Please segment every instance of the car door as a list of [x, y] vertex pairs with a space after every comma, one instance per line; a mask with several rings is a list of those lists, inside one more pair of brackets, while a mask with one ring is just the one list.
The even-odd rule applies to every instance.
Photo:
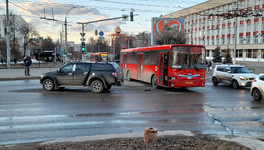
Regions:
[[218, 66], [216, 70], [215, 76], [218, 80], [218, 82], [223, 82], [223, 73], [224, 67], [222, 66]]
[[229, 66], [225, 66], [227, 67], [224, 67], [223, 74], [222, 78], [224, 83], [231, 84], [232, 78], [231, 70]]
[[76, 65], [76, 67], [74, 67], [75, 71], [74, 69], [73, 76], [73, 85], [84, 85], [86, 81], [90, 71], [90, 64], [88, 63], [78, 63], [74, 65]]
[[68, 64], [64, 66], [60, 69], [59, 70], [57, 74], [57, 81], [59, 85], [72, 85], [73, 83], [73, 73], [74, 65], [76, 64]]

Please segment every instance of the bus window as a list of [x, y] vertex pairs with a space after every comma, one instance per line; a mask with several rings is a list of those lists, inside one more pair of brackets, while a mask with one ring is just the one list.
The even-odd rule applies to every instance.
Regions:
[[189, 52], [189, 47], [173, 47], [173, 51], [171, 53], [171, 68], [188, 68]]
[[178, 69], [193, 68], [204, 68], [204, 57], [205, 49], [201, 47], [189, 47], [185, 46], [187, 47], [173, 47], [173, 49], [171, 53], [171, 68], [176, 68], [174, 69], [180, 68]]

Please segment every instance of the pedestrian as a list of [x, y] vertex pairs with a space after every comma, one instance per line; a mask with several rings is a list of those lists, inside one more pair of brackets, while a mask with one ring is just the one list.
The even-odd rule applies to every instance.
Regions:
[[210, 60], [209, 60], [207, 64], [207, 71], [210, 72], [212, 64]]
[[1, 61], [2, 65], [4, 61], [4, 57], [2, 56], [1, 56]]
[[31, 59], [28, 55], [27, 58], [26, 56], [24, 60], [25, 72], [25, 76], [30, 76], [29, 71], [30, 67], [32, 63]]
[[14, 63], [17, 64], [17, 59], [18, 58], [14, 57]]
[[222, 63], [222, 64], [226, 64], [226, 60], [224, 59]]

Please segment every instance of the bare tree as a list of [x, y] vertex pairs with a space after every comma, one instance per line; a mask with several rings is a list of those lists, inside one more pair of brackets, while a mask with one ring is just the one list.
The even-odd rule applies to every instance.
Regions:
[[25, 25], [21, 25], [19, 29], [18, 29], [22, 36], [23, 36], [24, 44], [23, 43], [24, 51], [23, 55], [25, 58], [26, 52], [26, 48], [29, 43], [30, 39], [29, 38], [30, 33], [32, 36], [39, 36], [39, 35], [37, 31], [35, 31], [33, 26], [24, 24]]
[[7, 50], [6, 45], [6, 40], [0, 40], [0, 59], [3, 55], [4, 59], [6, 59], [6, 48]]
[[110, 51], [110, 47], [106, 40], [104, 39], [99, 39], [95, 40], [94, 38], [90, 38], [89, 42], [87, 43], [89, 44], [86, 44], [88, 51], [89, 52], [108, 52]]
[[157, 41], [157, 44], [161, 45], [166, 44], [184, 44], [186, 43], [186, 39], [185, 34], [184, 32], [181, 32], [177, 30], [164, 30], [162, 34], [162, 38], [161, 39]]
[[43, 39], [42, 46], [41, 44], [41, 49], [46, 50], [50, 50], [54, 51], [55, 50], [56, 44], [52, 41], [51, 37], [48, 36], [47, 38]]
[[151, 33], [147, 32], [142, 32], [137, 35], [136, 36], [136, 47], [144, 47], [152, 45], [151, 44]]

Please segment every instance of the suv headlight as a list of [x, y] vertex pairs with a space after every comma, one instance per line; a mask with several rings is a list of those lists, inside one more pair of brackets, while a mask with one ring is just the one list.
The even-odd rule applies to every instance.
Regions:
[[240, 80], [247, 80], [247, 78], [243, 76], [239, 76]]

